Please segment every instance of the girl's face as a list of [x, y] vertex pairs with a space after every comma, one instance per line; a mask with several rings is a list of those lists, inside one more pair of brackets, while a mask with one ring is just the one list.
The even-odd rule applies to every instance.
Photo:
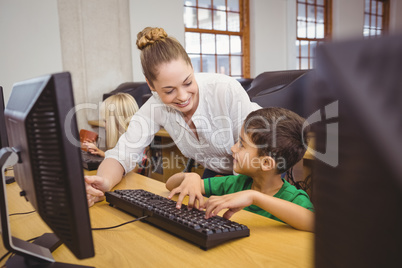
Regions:
[[198, 88], [194, 75], [192, 66], [187, 64], [183, 59], [177, 59], [179, 60], [174, 60], [168, 63], [161, 64], [158, 69], [159, 74], [154, 82], [153, 80], [154, 88], [150, 87], [152, 91], [156, 91], [164, 104], [168, 105], [181, 112], [186, 116], [192, 116], [197, 108], [199, 99]]

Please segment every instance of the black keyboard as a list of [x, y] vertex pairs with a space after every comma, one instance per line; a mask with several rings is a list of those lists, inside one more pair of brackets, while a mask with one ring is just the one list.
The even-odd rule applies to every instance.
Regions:
[[81, 151], [81, 155], [83, 168], [84, 168], [88, 170], [96, 170], [104, 158], [100, 156], [96, 155], [83, 151]]
[[111, 205], [137, 217], [149, 216], [142, 221], [150, 223], [181, 238], [189, 241], [199, 246], [205, 250], [233, 239], [250, 236], [250, 232], [247, 226], [216, 216], [205, 220], [205, 211], [200, 211], [196, 209], [188, 210], [187, 206], [183, 204], [180, 210], [176, 208], [176, 201], [170, 200], [166, 198], [141, 189], [133, 190], [117, 190], [105, 193], [107, 202]]
[[5, 176], [6, 182], [6, 184], [9, 184], [15, 182], [15, 177], [11, 176]]

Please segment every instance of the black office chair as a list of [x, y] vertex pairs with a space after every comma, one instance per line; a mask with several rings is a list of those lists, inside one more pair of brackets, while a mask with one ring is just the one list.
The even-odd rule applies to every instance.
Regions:
[[145, 82], [126, 82], [121, 84], [120, 84], [116, 89], [108, 93], [103, 94], [103, 100], [112, 95], [119, 93], [127, 93], [133, 96], [137, 103], [140, 108], [144, 102], [151, 96], [151, 92], [149, 87], [147, 83]]
[[[307, 101], [306, 101], [310, 93], [310, 89], [312, 81], [313, 73], [312, 71], [308, 72], [305, 72], [297, 77], [291, 82], [285, 85], [278, 85], [271, 88], [266, 88], [260, 91], [256, 94], [254, 96], [250, 96], [251, 101], [255, 102], [262, 107], [280, 107], [288, 109], [296, 113], [305, 118], [307, 118], [310, 114], [314, 112], [314, 107], [308, 106], [306, 105]], [[250, 90], [254, 90], [251, 87]]]
[[248, 78], [238, 78], [237, 80], [242, 86], [246, 91], [250, 88], [251, 84], [254, 79]]
[[250, 86], [247, 90], [248, 96], [249, 94], [250, 99], [258, 95], [262, 95], [277, 91], [285, 87], [299, 77], [309, 71], [307, 70], [284, 70], [286, 71], [281, 71], [265, 72], [260, 74], [251, 82]]

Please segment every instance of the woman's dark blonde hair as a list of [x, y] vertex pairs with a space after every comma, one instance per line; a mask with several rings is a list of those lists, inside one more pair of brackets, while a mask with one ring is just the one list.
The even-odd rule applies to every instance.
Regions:
[[153, 81], [157, 80], [158, 72], [158, 66], [164, 63], [167, 63], [173, 60], [182, 59], [189, 65], [192, 66], [191, 61], [183, 46], [174, 38], [169, 36], [168, 35], [163, 28], [157, 28], [147, 27], [137, 34], [136, 46], [141, 50], [141, 62], [144, 75], [153, 89]]

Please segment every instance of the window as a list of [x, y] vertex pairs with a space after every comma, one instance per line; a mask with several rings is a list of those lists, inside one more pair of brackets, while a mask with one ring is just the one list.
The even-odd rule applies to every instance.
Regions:
[[297, 0], [296, 15], [297, 22], [296, 29], [296, 38], [297, 58], [296, 69], [309, 69], [313, 68], [315, 49], [319, 44], [324, 42], [325, 38], [330, 37], [331, 13], [331, 7], [332, 3], [331, 0]]
[[364, 26], [363, 33], [364, 37], [372, 37], [379, 36], [383, 34], [388, 30], [389, 16], [389, 0], [365, 0]]
[[249, 0], [184, 0], [185, 48], [191, 59], [195, 72], [206, 72], [223, 73], [238, 78], [249, 78], [250, 74], [249, 59]]

